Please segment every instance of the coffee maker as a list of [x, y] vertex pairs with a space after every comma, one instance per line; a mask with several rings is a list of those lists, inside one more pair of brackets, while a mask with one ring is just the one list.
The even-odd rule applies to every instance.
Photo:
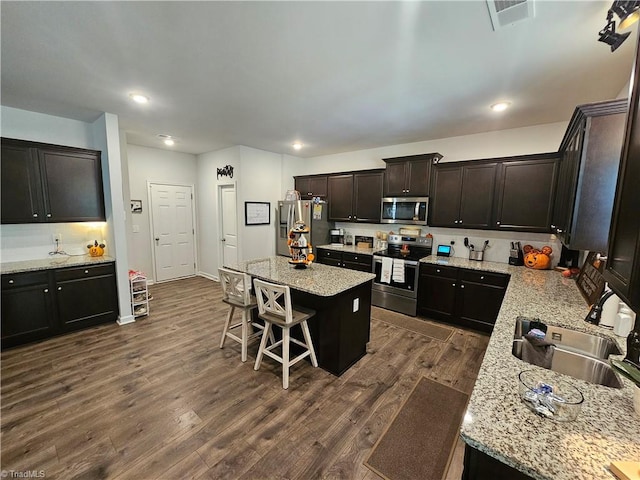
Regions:
[[333, 245], [343, 245], [344, 243], [344, 230], [342, 229], [330, 229], [329, 232], [330, 239], [330, 243]]

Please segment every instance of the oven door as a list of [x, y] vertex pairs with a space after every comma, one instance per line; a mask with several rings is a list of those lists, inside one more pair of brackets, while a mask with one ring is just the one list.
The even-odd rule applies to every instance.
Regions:
[[387, 197], [382, 199], [381, 216], [381, 223], [385, 223], [409, 225], [427, 225], [428, 197], [413, 197], [399, 198]]
[[382, 270], [382, 261], [383, 257], [377, 256], [373, 256], [373, 272], [375, 276], [373, 288], [380, 291], [384, 291], [412, 298], [417, 298], [417, 284], [419, 269], [419, 262], [411, 260], [404, 260], [404, 282], [397, 282], [393, 280], [393, 274], [389, 283], [381, 282]]

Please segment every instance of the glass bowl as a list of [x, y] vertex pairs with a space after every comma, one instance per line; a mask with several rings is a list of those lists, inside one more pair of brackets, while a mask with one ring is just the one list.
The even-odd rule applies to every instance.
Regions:
[[584, 396], [576, 387], [550, 370], [526, 370], [519, 373], [519, 394], [522, 401], [530, 410], [542, 417], [561, 422], [568, 422], [576, 419], [584, 402]]

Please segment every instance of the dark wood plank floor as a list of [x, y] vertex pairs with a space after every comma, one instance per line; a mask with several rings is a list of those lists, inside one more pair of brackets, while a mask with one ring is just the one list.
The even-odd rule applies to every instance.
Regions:
[[[366, 356], [339, 378], [303, 362], [292, 367], [289, 391], [282, 390], [280, 367], [266, 357], [259, 372], [252, 370], [257, 345], [250, 347], [248, 363], [241, 363], [239, 345], [230, 341], [222, 351], [218, 347], [222, 325], [227, 308], [221, 301], [220, 284], [198, 277], [152, 286], [151, 314], [128, 326], [106, 325], [1, 353], [1, 469], [19, 471], [44, 471], [46, 478], [179, 479], [300, 479], [325, 478], [369, 480], [380, 479], [363, 465], [372, 448], [421, 375], [470, 393], [489, 337], [455, 328], [446, 343], [372, 319], [371, 341]], [[447, 478], [459, 480], [462, 469], [461, 441]]]

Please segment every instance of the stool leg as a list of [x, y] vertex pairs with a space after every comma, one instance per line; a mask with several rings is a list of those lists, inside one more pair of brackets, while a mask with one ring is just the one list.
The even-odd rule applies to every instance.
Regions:
[[235, 308], [234, 306], [230, 306], [230, 307], [223, 329], [222, 336], [220, 344], [220, 348], [223, 348], [225, 343], [226, 337], [230, 324]]
[[254, 370], [259, 370], [261, 362], [266, 345], [267, 339], [271, 330], [271, 323], [265, 321], [265, 326], [262, 337], [257, 355], [255, 364], [254, 366]]
[[241, 361], [246, 363], [247, 358], [248, 336], [248, 331], [247, 310], [243, 308], [242, 317], [242, 322], [241, 329], [242, 331], [241, 336], [242, 340], [241, 347]]
[[311, 362], [314, 367], [318, 367], [318, 364], [311, 338], [307, 322], [306, 320], [301, 323], [304, 338], [308, 348], [310, 352]]
[[290, 329], [286, 326], [283, 330], [282, 356], [283, 364], [283, 389], [288, 389], [289, 381], [289, 358], [290, 354], [289, 350], [290, 344]]

